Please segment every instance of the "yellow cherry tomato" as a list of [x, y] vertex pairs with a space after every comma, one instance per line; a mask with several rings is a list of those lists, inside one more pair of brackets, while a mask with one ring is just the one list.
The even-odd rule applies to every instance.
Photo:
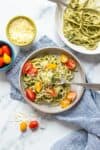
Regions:
[[53, 70], [56, 69], [57, 65], [53, 63], [48, 63], [50, 64], [47, 64], [46, 68], [49, 69]]
[[4, 52], [3, 59], [5, 64], [10, 64], [11, 62], [11, 57], [5, 53]]
[[62, 100], [60, 104], [61, 108], [66, 108], [71, 104], [69, 100], [65, 99], [67, 100]]
[[40, 92], [42, 88], [42, 83], [40, 82], [36, 82], [35, 85], [35, 90], [38, 92]]
[[20, 130], [21, 132], [25, 132], [27, 129], [27, 123], [24, 121], [20, 123]]
[[67, 63], [68, 61], [68, 56], [67, 56], [63, 54], [60, 56], [61, 63], [62, 62], [63, 63]]

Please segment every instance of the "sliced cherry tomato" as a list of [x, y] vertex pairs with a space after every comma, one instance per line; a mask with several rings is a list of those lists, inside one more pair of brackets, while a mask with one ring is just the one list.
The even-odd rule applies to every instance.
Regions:
[[67, 96], [67, 99], [71, 100], [69, 101], [74, 101], [77, 95], [75, 91], [70, 91]]
[[60, 103], [61, 108], [67, 108], [71, 103], [67, 98], [66, 100], [62, 100]]
[[61, 63], [62, 62], [63, 63], [67, 63], [68, 61], [68, 56], [67, 56], [63, 54], [60, 56]]
[[57, 95], [56, 91], [54, 90], [56, 89], [51, 88], [53, 89], [48, 88], [46, 89], [47, 93], [49, 93], [52, 97], [56, 97]]
[[35, 88], [36, 92], [40, 92], [42, 88], [42, 82], [36, 82], [35, 84]]
[[69, 68], [67, 69], [74, 70], [76, 67], [76, 62], [72, 59], [70, 58], [66, 64], [66, 66]]
[[54, 63], [50, 63], [46, 65], [46, 68], [50, 70], [55, 70], [57, 67], [58, 66]]
[[29, 123], [29, 127], [30, 129], [34, 129], [38, 128], [39, 124], [38, 121], [32, 121]]
[[3, 55], [5, 53], [10, 56], [11, 56], [11, 52], [10, 48], [6, 45], [3, 45], [2, 47]]
[[27, 74], [31, 76], [35, 76], [38, 72], [38, 69], [32, 66], [33, 67], [29, 69], [27, 73]]
[[35, 101], [36, 97], [36, 93], [31, 90], [33, 89], [28, 89], [30, 88], [26, 89], [25, 91], [27, 98], [33, 102]]
[[22, 69], [22, 74], [27, 74], [29, 70], [33, 67], [31, 62], [29, 61], [25, 63]]
[[4, 55], [3, 54], [3, 51], [1, 47], [0, 49], [0, 56]]
[[3, 67], [4, 66], [4, 62], [3, 57], [0, 57], [0, 67]]

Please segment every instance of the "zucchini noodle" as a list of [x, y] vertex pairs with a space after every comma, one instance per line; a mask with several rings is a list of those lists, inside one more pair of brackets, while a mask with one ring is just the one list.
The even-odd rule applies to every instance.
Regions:
[[100, 41], [100, 7], [95, 6], [95, 1], [91, 0], [87, 0], [83, 3], [79, 1], [81, 0], [71, 0], [64, 12], [63, 22], [64, 20], [63, 27], [63, 31], [65, 38], [66, 38], [72, 43], [80, 46], [84, 46], [87, 49], [91, 50], [95, 50], [97, 48], [98, 44]]
[[[67, 94], [70, 90], [70, 85], [58, 85], [53, 83], [59, 83], [62, 79], [69, 82], [73, 79], [74, 75], [74, 71], [67, 68], [66, 65], [61, 62], [60, 57], [59, 55], [45, 55], [40, 57], [34, 58], [30, 60], [33, 65], [34, 66], [38, 69], [38, 73], [37, 75], [33, 77], [28, 75], [22, 75], [22, 81], [24, 88], [25, 89], [29, 88], [36, 92], [36, 98], [35, 103], [40, 104], [47, 104], [58, 105], [60, 102]], [[57, 94], [57, 95], [53, 97], [45, 90], [49, 88], [54, 88]], [[36, 91], [35, 87], [36, 83], [41, 83], [42, 86], [40, 91]], [[55, 66], [53, 65], [53, 69], [49, 69], [48, 67], [45, 67], [49, 65], [48, 64], [55, 64]]]

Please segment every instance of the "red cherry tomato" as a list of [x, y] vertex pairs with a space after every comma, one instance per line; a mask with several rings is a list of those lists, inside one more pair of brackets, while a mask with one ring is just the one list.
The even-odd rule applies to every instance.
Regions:
[[30, 101], [34, 102], [36, 98], [36, 93], [31, 90], [33, 89], [29, 89], [29, 88], [25, 90], [26, 96]]
[[29, 127], [30, 129], [34, 129], [38, 128], [39, 124], [38, 121], [32, 121], [29, 123]]
[[4, 62], [3, 57], [0, 57], [0, 67], [3, 67], [4, 66]]
[[29, 61], [25, 63], [22, 69], [22, 74], [27, 74], [29, 70], [33, 67], [31, 62]]
[[74, 70], [76, 67], [76, 62], [72, 59], [70, 58], [66, 64], [66, 66], [69, 68], [67, 69]]
[[3, 51], [1, 47], [0, 49], [0, 56], [4, 55], [3, 54]]
[[48, 88], [46, 89], [47, 93], [49, 93], [52, 97], [56, 97], [57, 95], [56, 91], [54, 90], [56, 89], [51, 88], [53, 89]]
[[11, 52], [10, 48], [6, 45], [3, 45], [2, 47], [3, 55], [5, 53], [10, 56], [11, 56]]
[[35, 76], [38, 72], [38, 69], [34, 67], [30, 68], [30, 70], [26, 73], [31, 76]]

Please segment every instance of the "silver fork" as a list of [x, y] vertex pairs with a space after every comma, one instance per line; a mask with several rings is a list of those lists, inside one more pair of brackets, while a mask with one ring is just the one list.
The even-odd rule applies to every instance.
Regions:
[[100, 84], [96, 83], [83, 83], [69, 82], [62, 81], [58, 83], [55, 84], [58, 85], [67, 85], [65, 84], [70, 85], [74, 85], [81, 86], [87, 89], [90, 89], [96, 91], [100, 91]]

